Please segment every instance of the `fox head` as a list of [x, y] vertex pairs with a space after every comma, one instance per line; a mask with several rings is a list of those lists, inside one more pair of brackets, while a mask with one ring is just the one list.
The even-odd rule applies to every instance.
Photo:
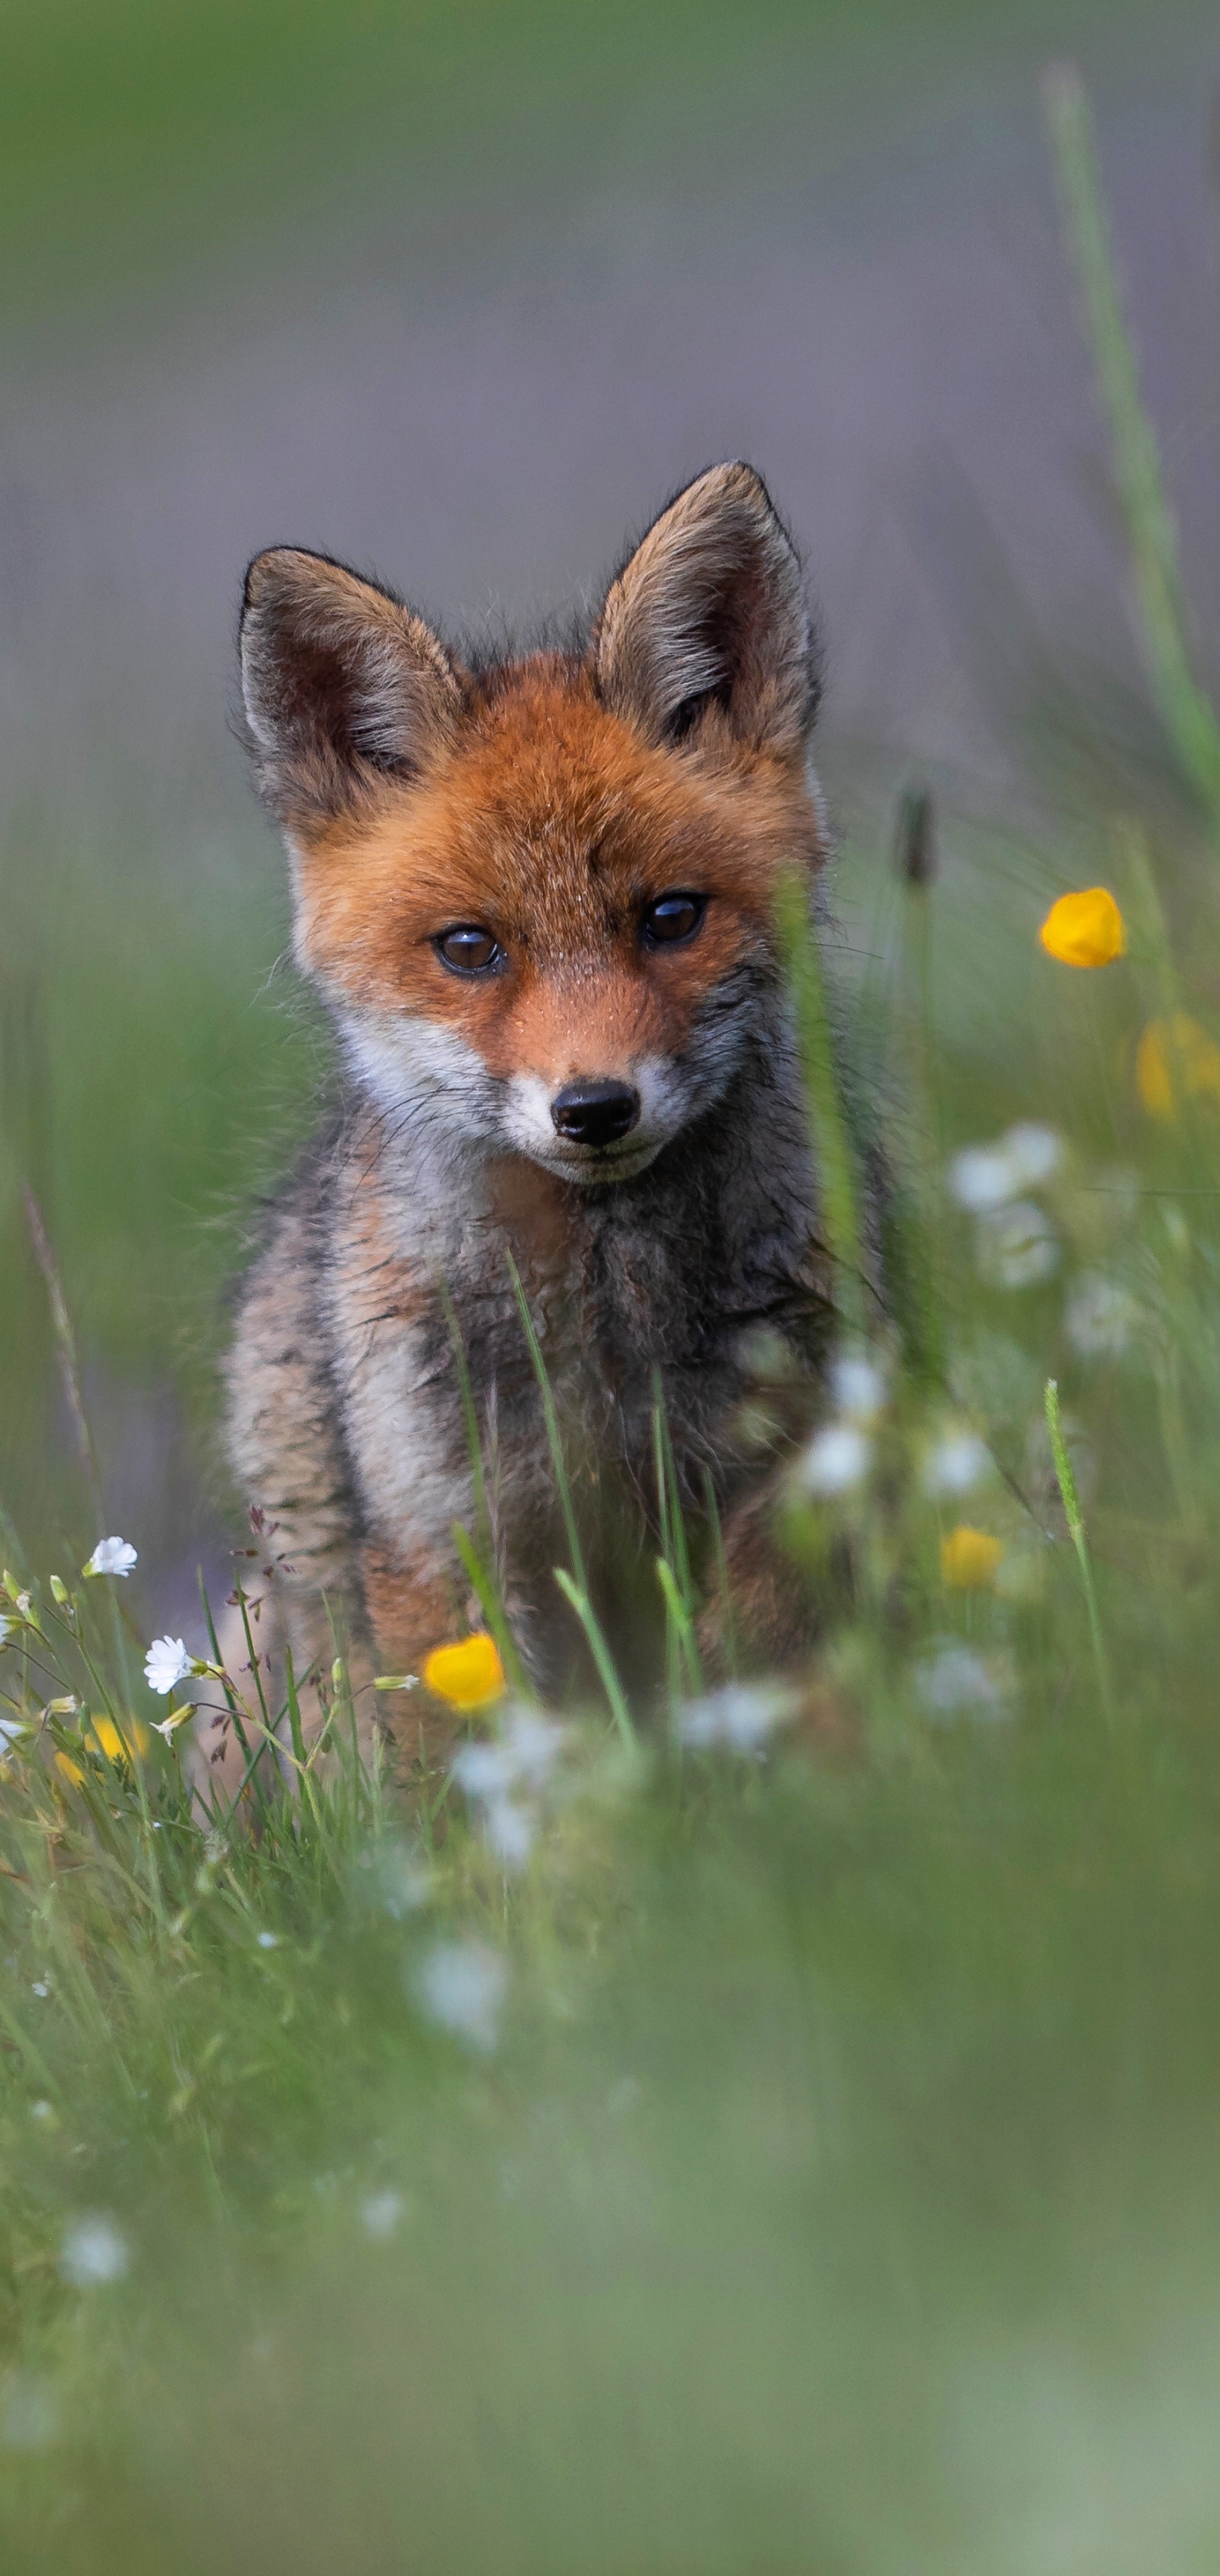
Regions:
[[247, 572], [240, 638], [244, 700], [263, 796], [284, 829], [293, 873], [296, 956], [336, 1010], [355, 1067], [384, 1109], [464, 1152], [519, 1153], [577, 1185], [617, 1183], [643, 1170], [688, 1124], [714, 1110], [763, 1022], [779, 978], [772, 905], [783, 870], [816, 868], [824, 843], [806, 754], [817, 698], [817, 655], [796, 554], [756, 473], [733, 462], [709, 470], [665, 508], [611, 583], [586, 645], [470, 669], [401, 601], [326, 558], [286, 548], [259, 554]]

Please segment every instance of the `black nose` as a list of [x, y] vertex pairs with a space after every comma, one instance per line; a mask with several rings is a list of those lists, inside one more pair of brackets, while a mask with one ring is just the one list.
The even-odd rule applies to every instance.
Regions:
[[634, 1088], [613, 1079], [578, 1079], [562, 1088], [551, 1102], [551, 1117], [559, 1135], [584, 1145], [599, 1147], [615, 1142], [628, 1134], [640, 1118], [640, 1096]]

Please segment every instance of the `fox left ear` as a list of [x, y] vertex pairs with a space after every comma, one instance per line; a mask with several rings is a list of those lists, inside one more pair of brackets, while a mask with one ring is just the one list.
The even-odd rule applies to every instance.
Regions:
[[729, 462], [709, 470], [678, 495], [655, 521], [609, 589], [593, 638], [592, 656], [600, 690], [607, 703], [642, 727], [655, 742], [683, 740], [711, 703], [719, 706], [735, 736], [781, 754], [799, 753], [811, 727], [818, 699], [818, 654], [797, 555], [759, 476], [746, 463]]

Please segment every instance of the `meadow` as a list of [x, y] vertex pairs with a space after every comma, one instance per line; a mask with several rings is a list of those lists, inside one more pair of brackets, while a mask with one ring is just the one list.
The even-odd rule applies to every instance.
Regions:
[[[1220, 1436], [1220, 1055], [1215, 1008], [1220, 728], [1202, 683], [1167, 486], [1124, 327], [1084, 98], [1065, 75], [1046, 94], [1063, 229], [1099, 403], [1144, 675], [1136, 723], [1062, 659], [1028, 689], [1015, 746], [1032, 818], [943, 816], [918, 776], [884, 817], [844, 793], [830, 916], [814, 937], [792, 920], [793, 986], [844, 1325], [824, 1422], [793, 1466], [783, 1524], [819, 1609], [819, 1641], [795, 1687], [754, 1676], [711, 1690], [692, 1639], [698, 1600], [672, 1506], [659, 1570], [669, 1634], [654, 1704], [627, 1706], [614, 1675], [558, 1713], [488, 1689], [463, 1756], [409, 1799], [354, 1758], [338, 1653], [327, 1764], [305, 1758], [286, 1709], [282, 1778], [265, 1753], [268, 1711], [229, 1677], [250, 1760], [244, 1812], [198, 1817], [183, 1758], [201, 1649], [153, 1664], [135, 1576], [94, 1544], [117, 1530], [145, 1559], [165, 1533], [119, 1523], [81, 1433], [97, 1318], [112, 1354], [215, 1308], [254, 1130], [269, 1174], [327, 1078], [320, 1038], [293, 1005], [250, 1016], [226, 945], [248, 878], [170, 886], [127, 851], [148, 987], [121, 1031], [106, 1008], [107, 958], [131, 944], [124, 914], [66, 860], [57, 887], [74, 957], [14, 1041], [6, 1154], [39, 1188], [39, 1046], [73, 1086], [45, 1256], [22, 1254], [19, 1349], [5, 1395], [20, 1494], [4, 1493], [0, 1730], [0, 2535], [6, 2567], [34, 2571], [417, 2569], [903, 2576], [1202, 2576], [1220, 2543], [1217, 2176], [1220, 1835], [1215, 1497]], [[855, 1097], [883, 1119], [894, 1169], [892, 1318], [870, 1331], [859, 1291]], [[196, 1466], [148, 1489], [180, 1552], [201, 1520]], [[120, 1195], [146, 1271], [138, 1309], [104, 1256]], [[262, 1548], [228, 1559], [218, 1503], [206, 1546], [215, 1601], [233, 1576], [257, 1596]], [[214, 1403], [203, 1338], [184, 1364], [184, 1419]], [[44, 1455], [37, 1370], [59, 1384], [59, 1451]], [[162, 1213], [190, 1167], [192, 1262]], [[271, 896], [245, 935], [269, 964], [278, 935]], [[777, 1439], [763, 1352], [753, 1436]]]

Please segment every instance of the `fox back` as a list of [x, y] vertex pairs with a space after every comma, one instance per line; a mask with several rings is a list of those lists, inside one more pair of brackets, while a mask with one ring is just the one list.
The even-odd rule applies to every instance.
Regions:
[[[543, 1688], [561, 1688], [573, 1653], [574, 1624], [553, 1578], [568, 1552], [552, 1454], [556, 1424], [594, 1598], [623, 1644], [641, 1638], [641, 1598], [655, 1599], [656, 1407], [661, 1407], [685, 1508], [722, 1524], [741, 1625], [765, 1656], [793, 1650], [793, 1605], [761, 1537], [763, 1474], [742, 1417], [760, 1347], [815, 1380], [833, 1320], [774, 914], [781, 876], [817, 873], [825, 839], [807, 752], [817, 699], [817, 657], [797, 556], [756, 474], [732, 463], [706, 473], [667, 506], [617, 573], [594, 620], [563, 649], [463, 660], [397, 598], [325, 558], [282, 548], [258, 556], [248, 571], [241, 634], [243, 696], [261, 791], [288, 845], [296, 956], [335, 1016], [348, 1082], [340, 1113], [276, 1206], [265, 1248], [246, 1281], [229, 1373], [232, 1461], [269, 1537], [274, 1619], [303, 1664], [331, 1657], [330, 1619], [342, 1615], [361, 1690], [380, 1667], [414, 1671], [429, 1648], [479, 1623], [451, 1533], [482, 1511], [523, 1661]], [[520, 1308], [524, 1299], [542, 1352], [554, 1417], [550, 1430]]]

